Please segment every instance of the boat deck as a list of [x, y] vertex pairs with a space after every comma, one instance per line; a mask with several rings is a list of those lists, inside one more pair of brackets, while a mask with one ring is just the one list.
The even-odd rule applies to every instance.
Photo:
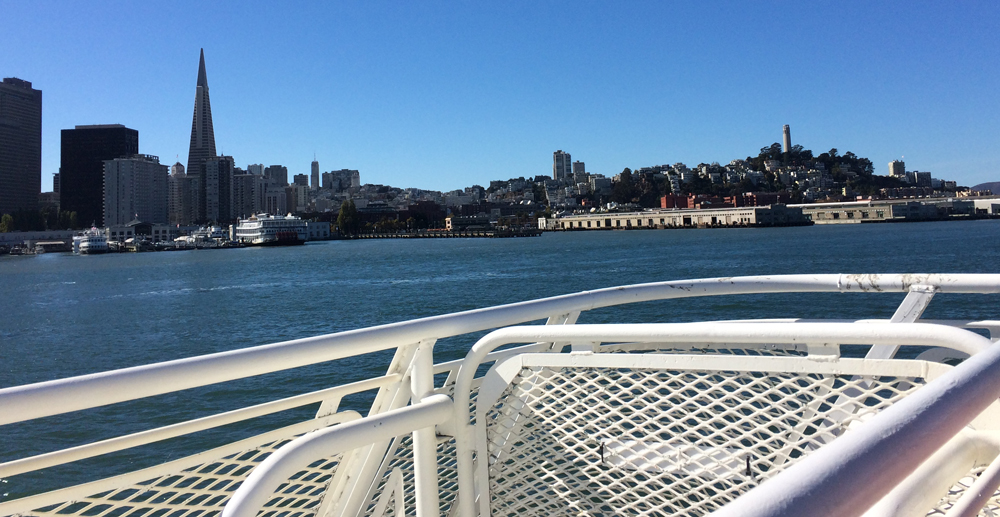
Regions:
[[[79, 484], [0, 502], [0, 515], [115, 517], [280, 517], [380, 515], [989, 515], [1000, 513], [1000, 319], [931, 321], [920, 319], [935, 294], [1000, 294], [1000, 275], [792, 275], [664, 282], [612, 288], [459, 313], [0, 390], [0, 434], [25, 422], [135, 401], [329, 361], [344, 361], [382, 350], [394, 351], [384, 375], [208, 416], [0, 463], [0, 476], [13, 487], [55, 468], [66, 468], [122, 451], [184, 440], [201, 431], [223, 428], [296, 408], [319, 406], [307, 419], [137, 471], [124, 464], [117, 475], [90, 482], [82, 470]], [[845, 297], [878, 295], [897, 308], [890, 320], [765, 320], [686, 323], [576, 324], [582, 311], [661, 299], [785, 292], [841, 292]], [[464, 359], [433, 364], [433, 348], [438, 339], [491, 331], [477, 340]], [[343, 407], [342, 400], [368, 393], [372, 404], [365, 414]], [[920, 351], [908, 358], [896, 357], [903, 345]], [[846, 357], [843, 346], [863, 347], [864, 353]]]

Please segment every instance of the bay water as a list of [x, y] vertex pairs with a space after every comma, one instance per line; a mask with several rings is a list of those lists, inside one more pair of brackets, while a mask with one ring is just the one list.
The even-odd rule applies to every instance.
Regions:
[[[7, 387], [460, 311], [611, 286], [657, 281], [726, 276], [813, 273], [1000, 273], [1000, 219], [982, 221], [823, 226], [758, 229], [654, 230], [548, 233], [536, 238], [494, 239], [408, 239], [317, 242], [290, 248], [256, 248], [87, 256], [51, 254], [29, 257], [0, 257], [0, 387]], [[0, 427], [0, 462], [383, 374], [392, 354], [380, 353], [155, 398]], [[796, 294], [719, 297], [643, 303], [583, 313], [579, 323], [662, 322], [771, 317], [844, 318], [889, 318], [904, 296], [900, 294]], [[0, 501], [150, 465], [309, 416], [311, 407], [50, 470], [2, 480]], [[995, 318], [1000, 297], [993, 295], [938, 295], [925, 314], [926, 318]], [[462, 357], [480, 334], [440, 341], [434, 350], [437, 361]], [[364, 412], [371, 397], [345, 401], [343, 406]]]

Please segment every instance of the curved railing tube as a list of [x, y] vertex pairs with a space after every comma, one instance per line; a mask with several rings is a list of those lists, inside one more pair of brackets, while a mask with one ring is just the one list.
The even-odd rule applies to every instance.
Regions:
[[429, 396], [418, 403], [398, 409], [309, 433], [298, 438], [281, 447], [257, 466], [234, 494], [223, 510], [222, 517], [255, 517], [277, 488], [291, 476], [319, 458], [323, 458], [442, 423], [453, 415], [452, 400], [446, 395], [439, 394]]
[[69, 412], [279, 371], [342, 358], [394, 348], [429, 338], [441, 338], [534, 321], [550, 316], [636, 302], [705, 296], [795, 292], [905, 292], [917, 285], [935, 286], [938, 293], [1000, 293], [1000, 275], [950, 274], [894, 274], [874, 275], [821, 274], [735, 277], [660, 282], [608, 288], [438, 316], [200, 356], [22, 386], [0, 389], [0, 425]]
[[[473, 460], [475, 430], [470, 422], [470, 397], [472, 383], [479, 365], [489, 352], [505, 344], [535, 342], [603, 343], [608, 342], [705, 343], [710, 344], [740, 343], [761, 344], [834, 344], [909, 345], [952, 348], [973, 354], [972, 366], [961, 365], [943, 377], [926, 386], [904, 399], [908, 414], [895, 409], [890, 417], [882, 417], [877, 432], [862, 433], [871, 439], [860, 445], [858, 450], [872, 452], [881, 447], [888, 447], [900, 455], [919, 459], [894, 463], [896, 480], [882, 488], [887, 492], [903, 477], [1000, 395], [1000, 375], [987, 380], [983, 375], [990, 368], [1000, 368], [1000, 346], [991, 347], [991, 341], [977, 334], [956, 328], [927, 324], [865, 325], [842, 323], [714, 323], [572, 325], [568, 326], [528, 326], [499, 329], [485, 336], [474, 345], [463, 362], [456, 380], [454, 398], [459, 496], [459, 515], [466, 517], [475, 515], [476, 476]], [[880, 479], [881, 464], [864, 465], [871, 477], [831, 465], [826, 466], [842, 475], [858, 480]], [[924, 437], [907, 426], [918, 420], [929, 430], [929, 437]], [[977, 393], [968, 400], [961, 400], [960, 392], [949, 387], [958, 384], [965, 390], [973, 390]], [[488, 515], [489, 496], [480, 493], [482, 515]], [[829, 515], [829, 513], [796, 510], [787, 515]], [[823, 479], [816, 482], [841, 495], [843, 489], [828, 486], [830, 480]], [[898, 436], [907, 446], [886, 442], [885, 436]], [[740, 509], [728, 515], [744, 515], [742, 503], [734, 507]], [[480, 478], [486, 483], [483, 473], [485, 465], [480, 465]], [[766, 497], [778, 497], [780, 491], [774, 490]], [[949, 403], [942, 405], [938, 399], [946, 397]], [[846, 458], [855, 450], [842, 451]], [[864, 492], [866, 497], [873, 493], [870, 489]], [[909, 401], [919, 396], [919, 403]], [[956, 412], [953, 406], [965, 408]], [[950, 418], [939, 418], [942, 413]], [[829, 445], [818, 450], [829, 450]]]

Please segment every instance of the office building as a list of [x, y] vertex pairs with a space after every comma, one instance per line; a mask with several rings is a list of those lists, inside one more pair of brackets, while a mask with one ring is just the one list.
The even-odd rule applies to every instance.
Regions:
[[207, 159], [204, 163], [202, 184], [204, 191], [204, 221], [223, 225], [228, 224], [232, 219], [232, 180], [235, 169], [235, 163], [232, 156], [219, 156]]
[[169, 224], [174, 225], [192, 225], [197, 218], [198, 186], [199, 176], [187, 175], [184, 166], [178, 162], [172, 166], [168, 184], [168, 202]]
[[247, 173], [251, 174], [263, 176], [265, 168], [262, 164], [250, 164], [247, 168]]
[[55, 173], [54, 175], [53, 173], [53, 192], [57, 194], [60, 192], [60, 175], [59, 173]]
[[72, 129], [61, 130], [60, 201], [62, 211], [76, 211], [79, 224], [103, 226], [104, 208], [104, 161], [138, 154], [138, 131], [119, 124], [107, 125], [79, 125]]
[[553, 153], [553, 180], [560, 180], [570, 177], [572, 174], [571, 154], [565, 153], [561, 150], [558, 150]]
[[232, 214], [234, 219], [245, 219], [258, 212], [264, 212], [264, 196], [267, 186], [266, 178], [260, 175], [248, 173], [233, 174], [232, 183]]
[[201, 52], [197, 82], [187, 168], [186, 171], [188, 175], [200, 175], [202, 168], [202, 164], [208, 159], [216, 156], [216, 151], [207, 77], [203, 48]]
[[272, 165], [264, 169], [264, 176], [268, 178], [270, 184], [277, 186], [284, 187], [289, 185], [288, 178], [288, 172], [287, 167], [279, 165]]
[[103, 210], [104, 226], [115, 226], [126, 225], [134, 220], [155, 224], [167, 224], [169, 215], [168, 204], [168, 169], [166, 165], [160, 165], [158, 157], [150, 155], [134, 155], [132, 156], [112, 159], [103, 161], [103, 185], [104, 195]]
[[313, 189], [320, 189], [320, 175], [319, 162], [314, 159], [311, 164], [311, 184]]
[[905, 163], [900, 160], [894, 160], [888, 164], [889, 170], [889, 176], [900, 179], [905, 179], [906, 175], [905, 167]]
[[304, 174], [297, 174], [293, 176], [293, 184], [296, 185], [309, 187], [309, 177]]
[[14, 212], [18, 210], [36, 210], [38, 206], [38, 197], [41, 190], [41, 136], [42, 92], [32, 88], [32, 83], [15, 78], [4, 78], [0, 86], [0, 214]]

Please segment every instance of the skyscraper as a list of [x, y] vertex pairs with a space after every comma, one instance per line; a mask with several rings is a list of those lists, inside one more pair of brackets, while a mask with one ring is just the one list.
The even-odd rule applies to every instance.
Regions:
[[889, 170], [889, 176], [897, 178], [905, 178], [906, 174], [905, 167], [905, 162], [898, 160], [894, 160], [888, 164]]
[[145, 223], [164, 224], [168, 223], [168, 174], [166, 165], [160, 165], [158, 157], [149, 155], [134, 155], [104, 161], [104, 224], [108, 226], [129, 224], [134, 218]]
[[272, 165], [264, 169], [264, 174], [272, 185], [284, 187], [289, 185], [288, 178], [288, 172], [287, 167], [280, 165]]
[[232, 218], [232, 180], [235, 170], [234, 159], [230, 156], [210, 157], [204, 162], [202, 184], [204, 188], [205, 208], [203, 219], [222, 225], [228, 224]]
[[0, 86], [0, 214], [13, 212], [19, 210], [35, 210], [38, 205], [38, 198], [41, 187], [41, 126], [42, 92], [33, 88], [30, 82], [14, 78], [4, 78]]
[[566, 178], [572, 175], [571, 155], [569, 153], [565, 153], [561, 150], [558, 150], [553, 153], [553, 179], [558, 180]]
[[782, 152], [786, 153], [790, 152], [791, 148], [790, 125], [783, 125], [783, 147]]
[[171, 166], [171, 174], [168, 182], [169, 216], [169, 224], [184, 225], [193, 224], [197, 217], [198, 183], [198, 177], [185, 174], [184, 166], [178, 162]]
[[314, 159], [311, 164], [311, 180], [313, 189], [320, 189], [320, 177], [319, 162]]
[[216, 156], [216, 150], [205, 61], [203, 48], [201, 52], [196, 91], [187, 169], [187, 175], [200, 175], [204, 161]]
[[84, 125], [61, 131], [60, 201], [62, 211], [77, 211], [77, 219], [81, 225], [103, 225], [104, 177], [104, 161], [138, 154], [138, 131], [119, 124], [108, 125]]

